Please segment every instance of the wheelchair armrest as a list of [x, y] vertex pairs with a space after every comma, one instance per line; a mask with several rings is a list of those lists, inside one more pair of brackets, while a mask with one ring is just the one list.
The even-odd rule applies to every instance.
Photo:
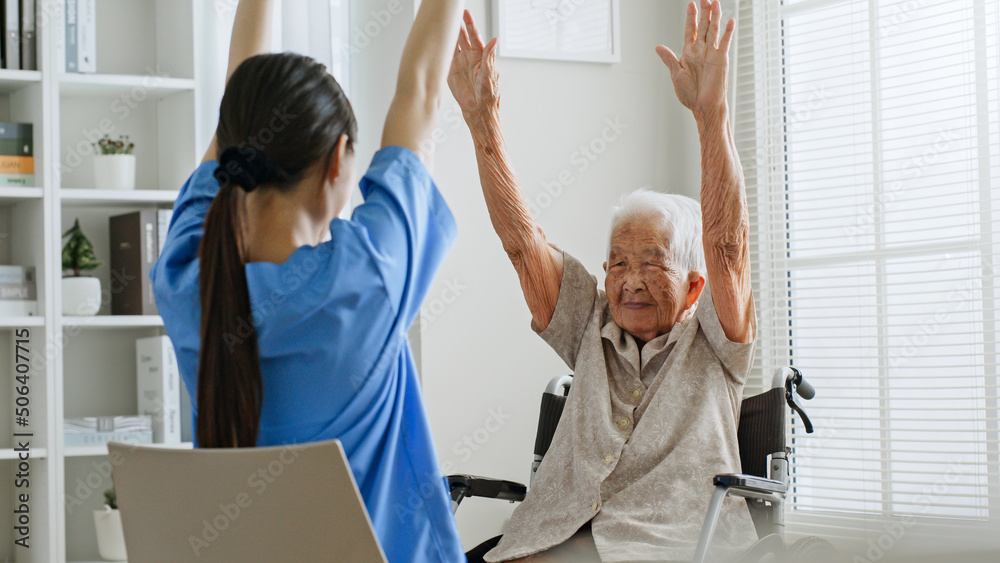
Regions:
[[522, 484], [510, 481], [467, 475], [450, 475], [448, 479], [452, 499], [459, 503], [462, 498], [475, 497], [494, 498], [511, 501], [523, 501], [528, 488]]
[[714, 476], [713, 483], [717, 486], [721, 485], [736, 491], [744, 491], [763, 494], [784, 494], [787, 490], [787, 486], [783, 482], [745, 474], [723, 474]]

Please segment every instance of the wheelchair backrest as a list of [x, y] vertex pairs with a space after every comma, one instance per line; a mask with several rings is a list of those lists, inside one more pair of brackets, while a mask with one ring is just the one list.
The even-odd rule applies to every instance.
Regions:
[[552, 380], [543, 395], [540, 407], [539, 417], [534, 448], [534, 453], [537, 460], [544, 457], [550, 445], [563, 411], [573, 376], [563, 376]]
[[777, 452], [784, 452], [786, 447], [785, 430], [785, 419], [787, 408], [785, 401], [784, 388], [774, 388], [764, 393], [742, 399], [738, 430], [738, 441], [743, 473], [769, 478], [767, 456]]

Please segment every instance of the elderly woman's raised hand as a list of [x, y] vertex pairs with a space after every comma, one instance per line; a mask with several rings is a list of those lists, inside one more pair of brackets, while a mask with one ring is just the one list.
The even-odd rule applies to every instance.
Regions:
[[728, 51], [735, 26], [734, 20], [729, 19], [720, 42], [719, 35], [721, 16], [721, 6], [719, 1], [700, 0], [700, 9], [696, 8], [694, 1], [689, 4], [685, 29], [683, 49], [679, 59], [669, 47], [661, 45], [656, 47], [656, 52], [668, 67], [677, 97], [682, 104], [694, 112], [697, 118], [725, 108], [727, 83]]
[[484, 45], [479, 32], [470, 13], [465, 10], [464, 21], [456, 47], [452, 64], [447, 81], [451, 90], [467, 119], [477, 116], [493, 107], [499, 98], [498, 77], [495, 66], [497, 38]]

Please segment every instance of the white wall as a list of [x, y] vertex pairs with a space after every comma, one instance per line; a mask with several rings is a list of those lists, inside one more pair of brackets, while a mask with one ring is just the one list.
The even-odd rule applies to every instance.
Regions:
[[[685, 4], [678, 0], [628, 0], [621, 2], [623, 62], [615, 65], [498, 59], [503, 122], [512, 160], [526, 196], [542, 209], [537, 218], [551, 241], [575, 255], [601, 280], [610, 209], [623, 194], [644, 185], [697, 197], [699, 178], [697, 140], [689, 115], [675, 99], [666, 69], [653, 50], [659, 42], [679, 48]], [[481, 192], [471, 139], [452, 100], [447, 101], [440, 125], [447, 139], [436, 148], [434, 174], [459, 222], [459, 237], [425, 303], [422, 332], [422, 371], [426, 401], [438, 451], [446, 472], [471, 473], [527, 482], [541, 392], [549, 378], [569, 370], [529, 327], [530, 317], [515, 275], [490, 224]], [[503, 502], [474, 499], [466, 501], [456, 517], [466, 549], [500, 532], [514, 506]], [[600, 151], [602, 132], [614, 136], [607, 123], [618, 121], [624, 129], [585, 170], [576, 151], [592, 142]], [[468, 4], [478, 22], [488, 24], [489, 2], [474, 0]], [[552, 184], [562, 173], [573, 180], [563, 188]], [[547, 197], [545, 183], [557, 197]]]

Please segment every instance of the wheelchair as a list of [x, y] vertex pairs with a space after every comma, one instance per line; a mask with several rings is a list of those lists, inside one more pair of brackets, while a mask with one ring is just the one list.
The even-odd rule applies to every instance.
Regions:
[[[786, 414], [789, 408], [797, 414], [807, 433], [813, 433], [813, 427], [799, 400], [813, 399], [815, 390], [795, 367], [782, 367], [775, 372], [770, 391], [743, 399], [739, 416], [738, 439], [743, 474], [718, 474], [713, 478], [714, 490], [705, 519], [693, 563], [704, 563], [720, 514], [724, 499], [730, 494], [745, 497], [759, 540], [739, 559], [739, 563], [785, 563], [800, 562], [821, 563], [840, 561], [839, 555], [830, 543], [817, 537], [804, 537], [788, 548], [784, 539], [784, 518], [783, 505], [790, 484], [789, 461], [792, 449], [786, 445]], [[551, 379], [542, 396], [529, 484], [533, 483], [535, 473], [550, 445], [563, 410], [572, 380], [571, 374]], [[448, 479], [453, 509], [456, 513], [463, 499], [471, 497], [492, 498], [520, 503], [525, 497], [528, 487], [517, 482], [467, 475], [450, 475]], [[481, 554], [498, 543], [501, 536], [496, 536], [473, 551]]]

